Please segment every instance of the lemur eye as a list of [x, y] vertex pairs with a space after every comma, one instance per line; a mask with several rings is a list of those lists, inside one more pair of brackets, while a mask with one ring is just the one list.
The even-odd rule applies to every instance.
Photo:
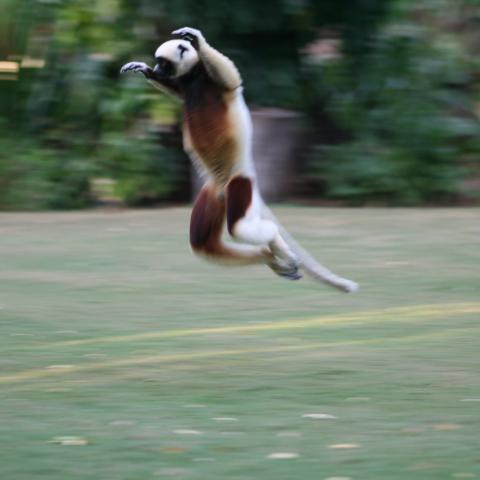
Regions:
[[184, 52], [188, 51], [188, 48], [182, 45], [179, 45], [178, 48], [180, 51], [180, 57], [182, 60], [184, 53]]
[[167, 59], [163, 58], [159, 58], [158, 60], [158, 64], [161, 68], [165, 69], [169, 67], [170, 63]]
[[169, 60], [163, 57], [156, 57], [157, 64], [154, 69], [154, 72], [164, 77], [173, 75], [175, 68], [174, 69], [174, 64]]

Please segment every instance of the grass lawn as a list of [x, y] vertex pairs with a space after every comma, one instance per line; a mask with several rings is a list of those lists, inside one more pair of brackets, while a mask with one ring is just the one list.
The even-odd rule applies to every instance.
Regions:
[[192, 255], [187, 242], [189, 209], [0, 215], [0, 479], [5, 480], [141, 480], [161, 478], [240, 480], [301, 480], [337, 478], [390, 480], [480, 478], [480, 209], [333, 209], [284, 207], [275, 209], [285, 225], [314, 255], [337, 273], [359, 281], [362, 290], [349, 296], [307, 279], [292, 283], [279, 278], [263, 266], [231, 270], [206, 263]]

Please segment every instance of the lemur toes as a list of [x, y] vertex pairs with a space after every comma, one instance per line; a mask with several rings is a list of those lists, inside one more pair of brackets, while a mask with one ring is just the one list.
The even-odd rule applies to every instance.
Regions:
[[302, 276], [299, 272], [298, 264], [294, 263], [289, 263], [279, 259], [275, 258], [272, 262], [267, 265], [278, 275], [286, 279], [291, 280], [298, 280], [302, 278]]

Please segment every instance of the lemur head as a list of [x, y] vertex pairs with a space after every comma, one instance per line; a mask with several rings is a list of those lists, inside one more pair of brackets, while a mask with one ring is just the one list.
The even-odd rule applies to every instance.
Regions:
[[157, 60], [157, 64], [154, 69], [154, 70], [159, 76], [167, 78], [177, 78], [187, 73], [198, 63], [199, 59], [197, 52], [193, 47], [189, 41], [176, 39], [174, 40], [169, 40], [158, 47], [155, 53], [155, 59]]

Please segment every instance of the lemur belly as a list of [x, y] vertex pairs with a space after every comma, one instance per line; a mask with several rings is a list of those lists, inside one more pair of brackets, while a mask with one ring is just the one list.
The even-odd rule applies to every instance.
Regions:
[[201, 162], [202, 166], [217, 180], [221, 182], [227, 181], [231, 174], [237, 155], [237, 142], [234, 135], [232, 135], [231, 128], [228, 124], [228, 118], [225, 111], [218, 109], [216, 112], [213, 107], [208, 109], [190, 112], [186, 110], [185, 117], [185, 121], [188, 132], [188, 138], [192, 152], [196, 160]]

